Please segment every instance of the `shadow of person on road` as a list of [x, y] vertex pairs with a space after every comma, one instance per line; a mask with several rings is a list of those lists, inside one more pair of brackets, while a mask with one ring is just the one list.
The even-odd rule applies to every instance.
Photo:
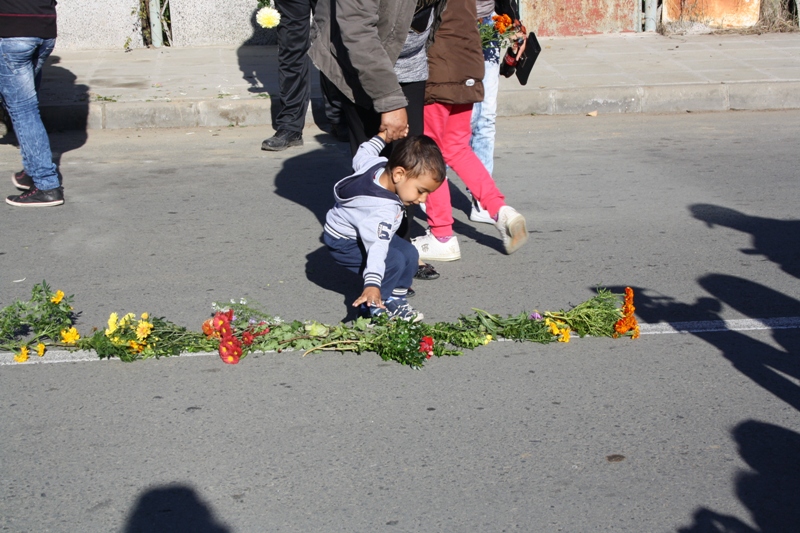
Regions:
[[780, 266], [782, 270], [796, 278], [800, 278], [800, 220], [781, 220], [747, 215], [730, 208], [707, 204], [695, 204], [689, 207], [692, 215], [697, 219], [705, 222], [711, 228], [718, 225], [727, 227], [751, 234], [753, 239], [753, 249], [741, 249], [742, 253], [750, 255], [763, 255], [773, 262]]
[[736, 493], [739, 499], [748, 509], [757, 528], [753, 528], [735, 516], [721, 514], [704, 507], [694, 513], [694, 522], [690, 527], [678, 529], [678, 533], [766, 533], [795, 532], [800, 521], [800, 473], [800, 434], [779, 426], [759, 421], [749, 420], [738, 424], [731, 432], [738, 445], [739, 454], [752, 470], [740, 472], [735, 479]]
[[352, 302], [356, 300], [363, 290], [363, 278], [357, 274], [348, 270], [333, 260], [327, 248], [324, 244], [319, 248], [306, 256], [306, 273], [307, 279], [321, 288], [333, 292], [343, 295], [343, 304], [346, 311], [345, 316], [339, 320], [344, 323], [350, 322], [358, 317], [358, 309], [352, 306]]
[[315, 138], [322, 148], [309, 152], [300, 153], [283, 161], [282, 167], [275, 177], [275, 193], [310, 211], [316, 216], [321, 233], [327, 212], [334, 204], [333, 187], [336, 182], [352, 173], [352, 160], [345, 144], [332, 141], [330, 136], [320, 133]]
[[[698, 284], [712, 296], [699, 298], [694, 304], [681, 303], [670, 297], [662, 295], [652, 296], [646, 288], [634, 287], [636, 314], [644, 323], [670, 323], [679, 330], [684, 330], [716, 347], [722, 356], [731, 362], [734, 367], [757, 384], [800, 412], [800, 389], [795, 380], [800, 379], [800, 360], [796, 355], [800, 349], [800, 336], [795, 329], [772, 328], [772, 336], [780, 349], [750, 336], [743, 332], [729, 330], [701, 331], [698, 324], [681, 324], [685, 321], [722, 321], [721, 311], [724, 303], [749, 318], [760, 319], [800, 316], [800, 301], [758, 283], [734, 276], [719, 274], [711, 274], [698, 280]], [[610, 287], [611, 292], [622, 292], [625, 287]]]
[[[336, 182], [352, 173], [352, 162], [347, 145], [333, 140], [328, 134], [318, 134], [315, 140], [321, 144], [322, 148], [285, 159], [275, 179], [275, 193], [310, 211], [316, 218], [319, 230], [320, 244], [327, 211], [334, 205], [333, 187]], [[345, 322], [355, 317], [355, 310], [349, 305], [361, 292], [361, 284], [358, 276], [335, 263], [324, 246], [307, 255], [306, 271], [307, 279], [324, 289], [345, 295], [348, 310], [347, 316], [341, 321]]]
[[211, 509], [202, 501], [193, 488], [185, 485], [175, 484], [151, 489], [142, 494], [128, 517], [124, 531], [126, 533], [230, 533], [230, 529], [216, 519]]

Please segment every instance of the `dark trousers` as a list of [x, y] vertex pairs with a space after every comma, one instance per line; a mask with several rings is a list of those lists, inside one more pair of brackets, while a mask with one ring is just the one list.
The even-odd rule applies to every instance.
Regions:
[[[350, 136], [351, 153], [354, 155], [362, 143], [368, 140], [378, 133], [381, 121], [381, 114], [372, 108], [368, 109], [361, 107], [341, 96], [343, 113], [346, 118]], [[424, 131], [424, 110], [425, 80], [420, 82], [404, 83], [400, 84], [408, 103], [406, 110], [408, 117], [409, 135], [422, 135]], [[390, 144], [381, 155], [388, 156], [391, 150]]]
[[346, 100], [331, 81], [320, 71], [320, 86], [323, 93], [325, 108], [325, 114], [328, 121], [331, 125], [335, 125], [344, 124], [344, 119], [342, 110], [343, 104], [342, 100]]
[[282, 0], [274, 3], [281, 16], [281, 20], [277, 28], [280, 99], [280, 110], [277, 116], [275, 125], [277, 130], [287, 130], [293, 132], [302, 132], [311, 94], [311, 61], [307, 54], [310, 46], [310, 38], [311, 14], [316, 4], [316, 0]]
[[[407, 289], [412, 285], [414, 275], [417, 271], [419, 255], [415, 247], [405, 240], [393, 234], [385, 262], [385, 269], [381, 287], [381, 296], [382, 300], [388, 299], [396, 288]], [[335, 261], [349, 270], [362, 275], [366, 260], [366, 253], [360, 240], [348, 239], [337, 239], [324, 232], [323, 240]]]

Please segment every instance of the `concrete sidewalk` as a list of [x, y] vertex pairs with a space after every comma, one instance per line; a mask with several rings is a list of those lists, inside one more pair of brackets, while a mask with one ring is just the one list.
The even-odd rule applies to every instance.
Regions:
[[[601, 113], [715, 111], [738, 109], [762, 110], [800, 108], [800, 32], [787, 34], [666, 36], [655, 34], [622, 34], [540, 39], [542, 50], [527, 86], [521, 87], [515, 78], [502, 79], [498, 115]], [[46, 68], [41, 98], [43, 116], [51, 129], [101, 129], [252, 125], [271, 124], [275, 108], [272, 103], [278, 96], [276, 47], [223, 47], [76, 51], [56, 49], [50, 65]], [[307, 121], [324, 116], [317, 75], [314, 78], [312, 110]]]

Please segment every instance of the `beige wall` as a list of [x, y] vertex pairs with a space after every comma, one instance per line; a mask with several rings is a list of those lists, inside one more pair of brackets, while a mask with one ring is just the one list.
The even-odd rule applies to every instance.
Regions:
[[[257, 28], [253, 19], [257, 4], [256, 0], [170, 0], [174, 46], [199, 46], [229, 44], [233, 45], [252, 44], [275, 44], [275, 31]], [[132, 48], [141, 48], [143, 44], [137, 12], [140, 0], [61, 0], [57, 7], [59, 30], [58, 47], [64, 49], [123, 49], [126, 45]]]

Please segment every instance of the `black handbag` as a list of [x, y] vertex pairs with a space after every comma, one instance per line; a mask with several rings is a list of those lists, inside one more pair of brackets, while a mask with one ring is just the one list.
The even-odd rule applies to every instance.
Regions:
[[535, 32], [530, 32], [527, 39], [527, 42], [525, 51], [517, 61], [515, 75], [522, 86], [526, 85], [531, 71], [541, 51], [541, 46], [536, 37]]

